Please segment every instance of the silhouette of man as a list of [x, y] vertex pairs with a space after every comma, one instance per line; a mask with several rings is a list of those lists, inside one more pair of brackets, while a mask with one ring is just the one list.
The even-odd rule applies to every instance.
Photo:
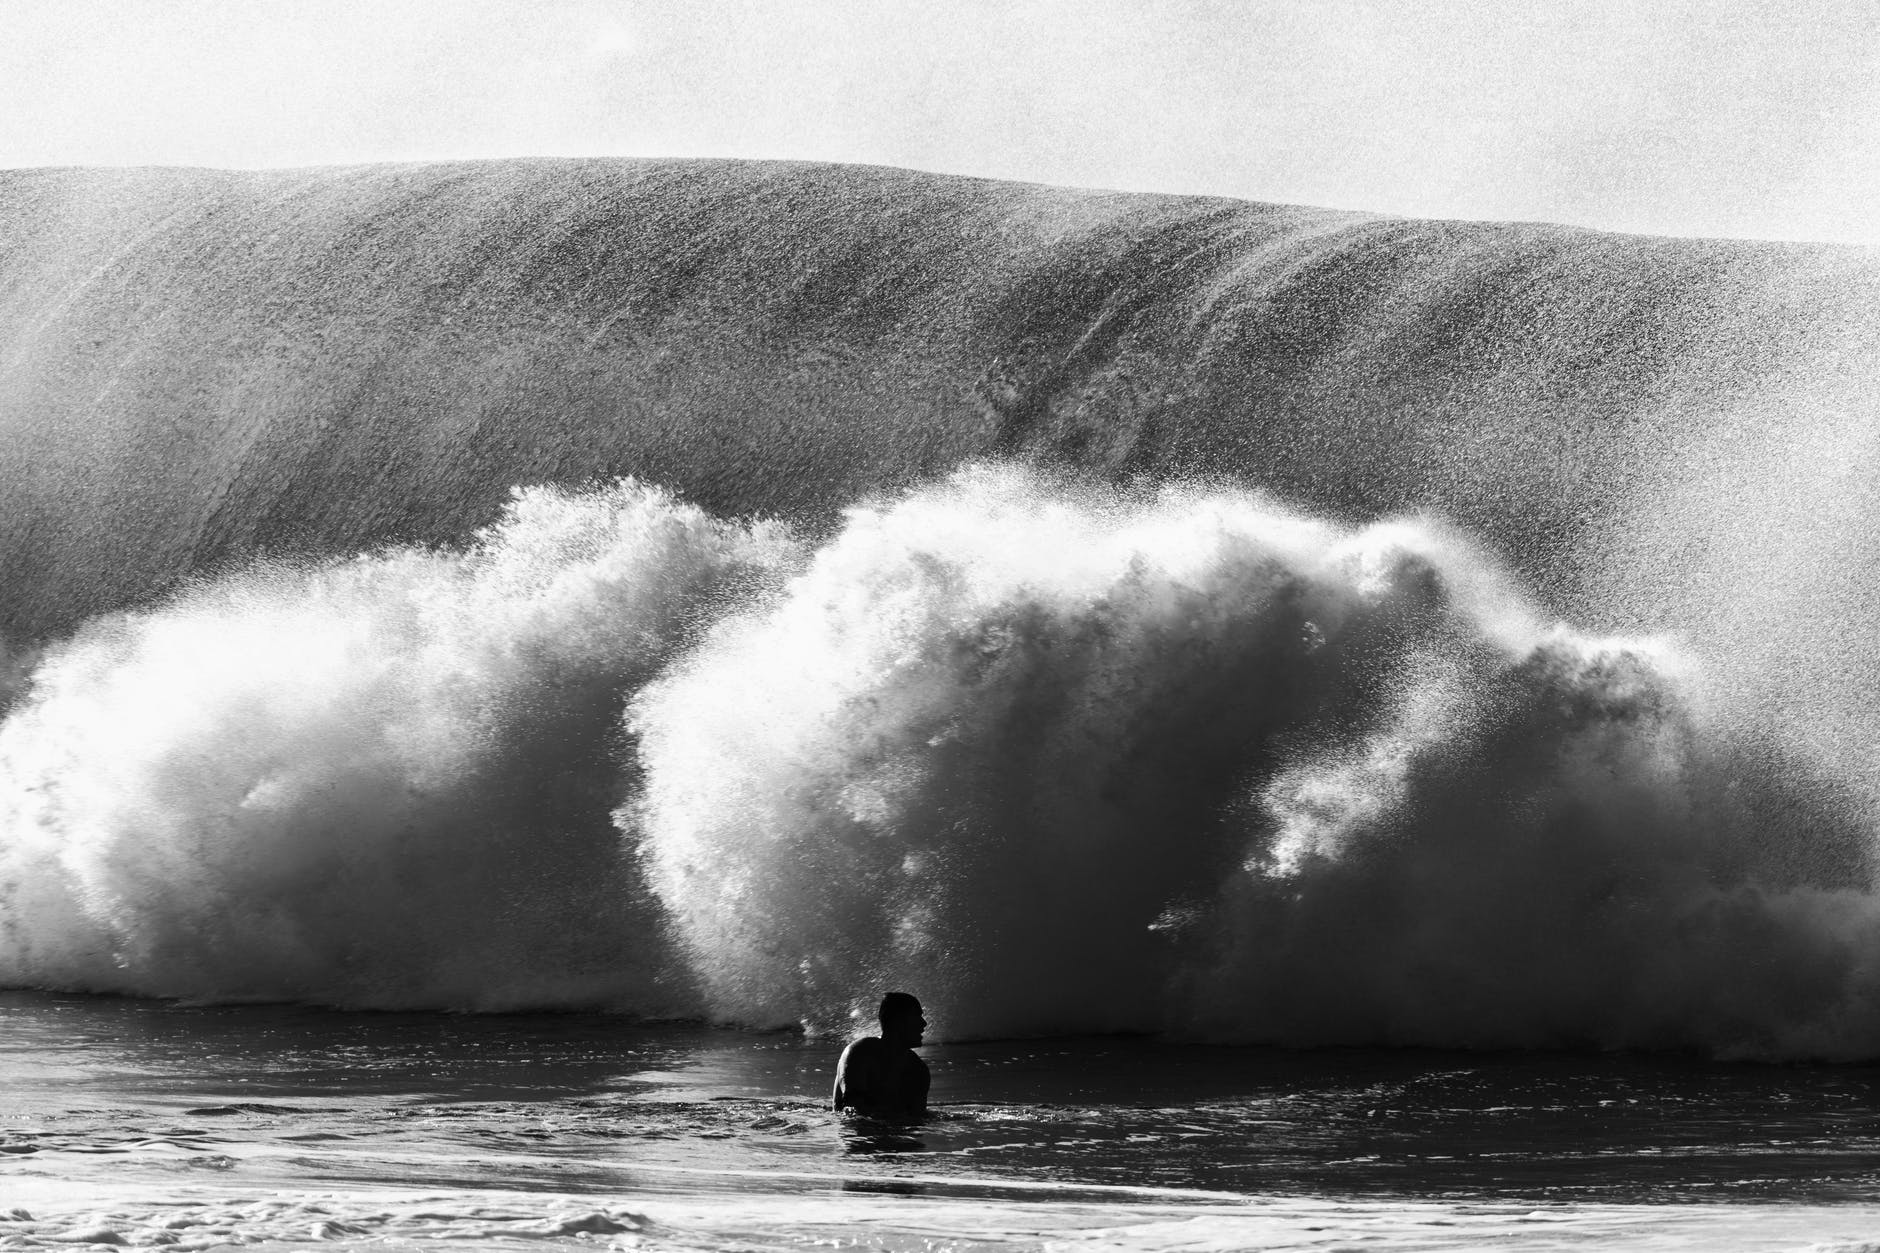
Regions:
[[912, 1050], [921, 1046], [926, 1023], [919, 1000], [906, 992], [888, 992], [879, 1004], [880, 1037], [865, 1037], [848, 1045], [839, 1060], [833, 1093], [833, 1108], [875, 1117], [908, 1118], [924, 1115], [931, 1078], [924, 1062]]

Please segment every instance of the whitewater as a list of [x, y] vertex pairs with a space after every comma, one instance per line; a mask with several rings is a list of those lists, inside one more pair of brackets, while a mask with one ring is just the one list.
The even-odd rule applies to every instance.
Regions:
[[[1415, 222], [1213, 200], [1081, 192], [853, 167], [618, 160], [255, 172], [0, 171], [0, 979], [8, 1028], [0, 1238], [12, 1244], [607, 1240], [629, 1247], [974, 1246], [1291, 1247], [1326, 1240], [1559, 1247], [1597, 1237], [1673, 1248], [1872, 1238], [1871, 1062], [1880, 1055], [1880, 897], [1875, 897], [1870, 432], [1873, 259], [1862, 250], [1613, 236], [1561, 227]], [[874, 1141], [822, 1111], [833, 1052], [889, 986], [918, 991], [937, 1034], [935, 1123]]]

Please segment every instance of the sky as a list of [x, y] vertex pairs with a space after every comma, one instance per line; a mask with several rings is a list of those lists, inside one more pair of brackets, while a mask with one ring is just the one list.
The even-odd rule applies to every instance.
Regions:
[[1866, 0], [838, 0], [0, 0], [0, 165], [179, 164], [249, 167], [522, 155], [763, 157], [863, 162], [1082, 186], [1208, 194], [1426, 216], [1555, 220], [1628, 231], [1880, 242], [1880, 6]]

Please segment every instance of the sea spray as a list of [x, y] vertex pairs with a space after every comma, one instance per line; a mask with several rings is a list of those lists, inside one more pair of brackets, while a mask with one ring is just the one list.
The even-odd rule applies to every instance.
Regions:
[[103, 618], [35, 657], [0, 730], [0, 981], [207, 999], [275, 998], [388, 1008], [579, 1006], [839, 1031], [888, 985], [919, 991], [947, 1037], [1127, 1030], [1302, 1044], [1666, 1047], [1729, 1055], [1866, 1057], [1880, 1053], [1880, 911], [1871, 893], [1871, 822], [1854, 784], [1785, 754], [1753, 708], [1724, 700], [1671, 641], [1588, 637], [1552, 620], [1468, 538], [1423, 518], [1344, 528], [1235, 488], [1095, 486], [996, 464], [859, 506], [819, 545], [772, 524], [720, 520], [643, 484], [519, 491], [500, 522], [460, 549], [399, 549], [327, 564], [269, 563], [195, 587], [149, 610]]
[[1867, 891], [1868, 834], [1855, 806], [1698, 699], [1702, 677], [1666, 643], [1589, 639], [1542, 618], [1486, 557], [1435, 525], [1399, 521], [1353, 532], [1308, 520], [1242, 492], [1077, 490], [1016, 468], [979, 468], [907, 497], [858, 510], [778, 599], [728, 621], [630, 705], [645, 788], [619, 813], [720, 1017], [833, 1030], [890, 984], [922, 991], [947, 1035], [1169, 1029], [1245, 1041], [1503, 1046], [1664, 1046], [1756, 1055], [1857, 1055], [1880, 1048], [1880, 911]]
[[1258, 789], [1246, 811], [1250, 855], [1216, 903], [1213, 962], [1191, 988], [1193, 1022], [1224, 1038], [1314, 1043], [1690, 1049], [1731, 1056], [1858, 1056], [1880, 1047], [1880, 907], [1869, 893], [1869, 840], [1849, 796], [1807, 782], [1799, 764], [1746, 750], [1744, 738], [1711, 728], [1660, 648], [1636, 642], [1590, 640], [1556, 627], [1516, 648], [1454, 652], [1447, 664], [1415, 667], [1394, 709], [1354, 744], [1314, 745]]
[[152, 611], [100, 619], [40, 661], [26, 696], [0, 728], [0, 975], [8, 983], [210, 998], [294, 998], [357, 1006], [486, 1008], [613, 1003], [643, 1013], [696, 1013], [682, 971], [673, 971], [659, 919], [606, 820], [622, 785], [616, 729], [620, 701], [716, 612], [792, 561], [792, 543], [774, 528], [718, 522], [650, 487], [628, 482], [580, 494], [540, 488], [517, 493], [502, 520], [461, 551], [400, 550], [324, 566], [268, 565], [195, 589]]
[[640, 744], [646, 791], [622, 813], [721, 1013], [751, 1023], [800, 1018], [823, 1028], [843, 1019], [860, 990], [896, 983], [927, 990], [950, 1034], [1161, 1029], [1182, 1016], [1171, 995], [1199, 934], [1193, 925], [1248, 853], [1240, 800], [1314, 745], [1356, 737], [1394, 701], [1406, 651], [1417, 645], [1491, 649], [1517, 596], [1480, 560], [1462, 572], [1474, 612], [1463, 630], [1434, 564], [1396, 559], [1407, 543], [1438, 544], [1434, 530], [1392, 525], [1354, 537], [1246, 494], [1075, 489], [1014, 468], [981, 468], [896, 502], [858, 511], [777, 604], [731, 622], [634, 702], [629, 723]]

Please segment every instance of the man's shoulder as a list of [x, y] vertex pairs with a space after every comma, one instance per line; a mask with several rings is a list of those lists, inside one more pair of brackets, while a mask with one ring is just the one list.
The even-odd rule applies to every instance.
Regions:
[[862, 1060], [882, 1052], [885, 1047], [884, 1041], [878, 1037], [864, 1037], [850, 1043], [844, 1050], [843, 1061]]

